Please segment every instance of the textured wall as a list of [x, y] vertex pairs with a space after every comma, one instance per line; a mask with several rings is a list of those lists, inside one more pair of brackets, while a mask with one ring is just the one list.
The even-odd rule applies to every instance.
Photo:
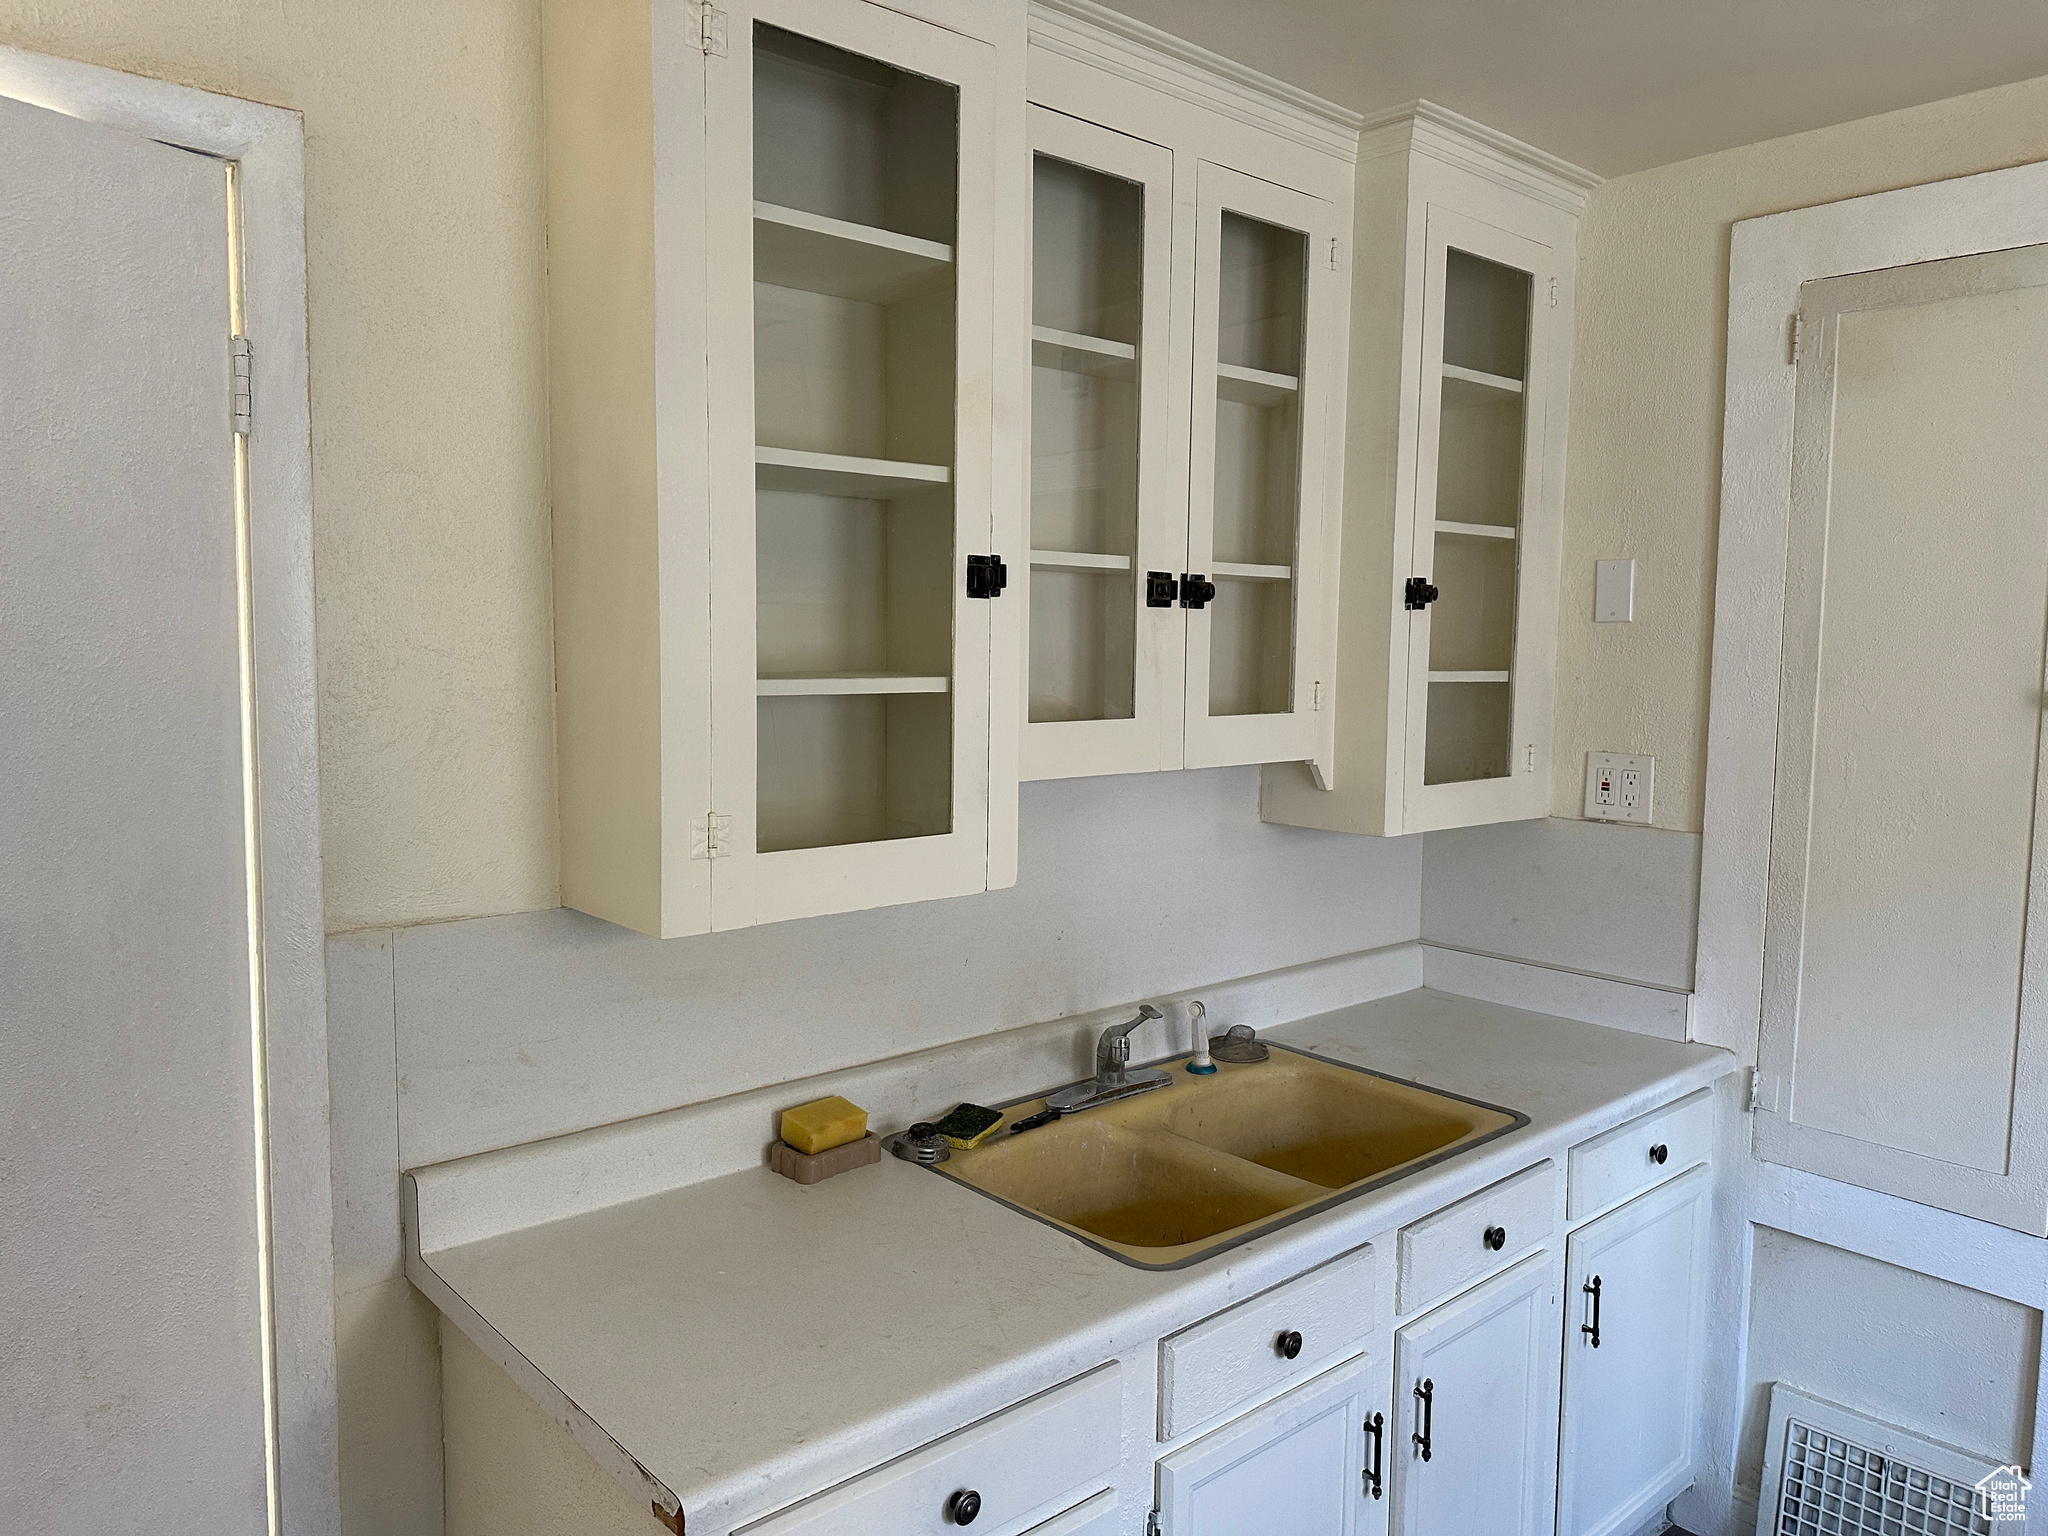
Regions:
[[304, 113], [326, 917], [330, 930], [552, 906], [556, 900], [549, 535], [546, 484], [538, 12], [531, 0], [313, 0], [0, 0], [0, 41], [293, 108]]
[[[1586, 751], [1644, 752], [1658, 758], [1655, 824], [1691, 832], [1701, 828], [1719, 488], [1728, 245], [1731, 224], [1740, 219], [2048, 157], [2048, 77], [1645, 171], [1606, 183], [1591, 195], [1581, 227], [1559, 659], [1557, 743], [1553, 815], [1580, 815]], [[1595, 560], [1638, 558], [1637, 622], [1597, 627], [1591, 623]]]

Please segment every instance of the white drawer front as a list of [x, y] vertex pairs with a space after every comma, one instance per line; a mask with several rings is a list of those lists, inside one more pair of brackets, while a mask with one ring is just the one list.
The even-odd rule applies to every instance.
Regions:
[[1026, 1536], [1117, 1536], [1117, 1493], [1112, 1489], [1101, 1493], [1045, 1523], [1032, 1528]]
[[1569, 1154], [1569, 1217], [1574, 1220], [1619, 1202], [1710, 1158], [1715, 1120], [1712, 1090], [1702, 1090], [1574, 1147]]
[[1399, 1311], [1405, 1315], [1500, 1269], [1549, 1240], [1555, 1223], [1558, 1171], [1554, 1163], [1546, 1161], [1402, 1229], [1399, 1238]]
[[[1369, 1246], [1343, 1256], [1161, 1341], [1159, 1435], [1162, 1440], [1173, 1438], [1294, 1379], [1304, 1377], [1361, 1349], [1369, 1336], [1373, 1307], [1373, 1251]], [[1290, 1358], [1282, 1344], [1293, 1334], [1300, 1334], [1299, 1352]]]
[[[888, 1532], [890, 1536], [949, 1536], [960, 1528], [951, 1513], [954, 1497], [970, 1490], [980, 1496], [979, 1512], [972, 1523], [991, 1536], [1011, 1536], [1051, 1517], [1083, 1491], [1109, 1483], [1121, 1457], [1121, 1391], [1118, 1366], [1112, 1363], [926, 1446], [745, 1529], [741, 1536], [844, 1536], [853, 1532]], [[1066, 1531], [1055, 1518], [1051, 1530]]]

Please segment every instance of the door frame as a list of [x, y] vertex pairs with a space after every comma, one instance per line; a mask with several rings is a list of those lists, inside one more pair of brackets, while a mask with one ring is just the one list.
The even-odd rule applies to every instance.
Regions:
[[2048, 161], [1941, 181], [1738, 222], [1732, 231], [1721, 502], [1717, 554], [1693, 1040], [1727, 1047], [1746, 1063], [1756, 1062], [1763, 982], [1763, 949], [1775, 766], [1787, 540], [1791, 513], [1796, 385], [1792, 325], [1806, 281], [2048, 242]]
[[248, 578], [255, 676], [252, 808], [260, 853], [255, 897], [261, 936], [263, 999], [258, 1017], [267, 1086], [267, 1141], [262, 1162], [270, 1237], [266, 1284], [274, 1365], [269, 1384], [277, 1436], [271, 1450], [276, 1531], [327, 1533], [339, 1530], [326, 1004], [318, 790], [310, 433], [304, 243], [304, 131], [298, 112], [0, 44], [0, 96], [235, 163], [240, 220], [244, 333], [250, 341], [256, 393], [247, 450], [248, 498], [253, 512]]

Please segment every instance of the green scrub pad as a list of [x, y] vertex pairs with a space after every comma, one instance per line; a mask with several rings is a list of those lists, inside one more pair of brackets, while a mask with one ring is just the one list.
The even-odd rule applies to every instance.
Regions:
[[988, 1138], [1002, 1122], [1002, 1112], [964, 1102], [936, 1123], [936, 1129], [951, 1147], [962, 1150], [972, 1149]]

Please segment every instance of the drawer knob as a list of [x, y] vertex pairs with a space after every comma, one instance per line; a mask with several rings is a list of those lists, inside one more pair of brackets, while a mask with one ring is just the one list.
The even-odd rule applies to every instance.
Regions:
[[967, 1489], [954, 1493], [947, 1503], [947, 1513], [950, 1520], [957, 1525], [964, 1526], [972, 1524], [982, 1510], [982, 1498], [978, 1491]]
[[1659, 1143], [1652, 1146], [1649, 1150], [1650, 1159], [1656, 1164], [1661, 1166], [1667, 1162], [1669, 1154], [1667, 1144]]
[[1485, 1247], [1496, 1252], [1500, 1251], [1504, 1248], [1507, 1236], [1504, 1226], [1489, 1226], [1484, 1231], [1482, 1240]]
[[1280, 1333], [1275, 1340], [1275, 1348], [1278, 1355], [1290, 1361], [1299, 1357], [1303, 1346], [1303, 1335], [1298, 1331], [1289, 1330]]

